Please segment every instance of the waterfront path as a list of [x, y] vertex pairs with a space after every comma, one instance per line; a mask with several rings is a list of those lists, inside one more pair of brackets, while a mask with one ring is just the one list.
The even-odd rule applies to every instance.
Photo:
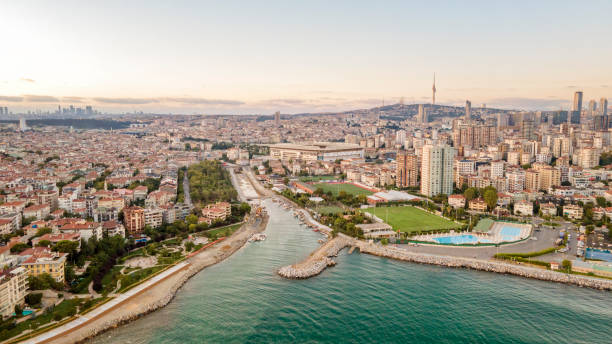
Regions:
[[185, 262], [182, 262], [166, 270], [143, 283], [135, 287], [124, 293], [120, 294], [116, 297], [102, 305], [70, 322], [24, 342], [28, 344], [41, 343], [48, 342], [67, 332], [75, 330], [91, 321], [100, 317], [106, 313], [115, 309], [133, 297], [143, 292], [174, 274], [186, 268], [189, 264]]
[[191, 277], [206, 267], [213, 265], [227, 258], [243, 246], [253, 234], [263, 231], [267, 223], [267, 216], [260, 218], [254, 216], [231, 236], [219, 242], [211, 243], [211, 246], [173, 267], [154, 277], [150, 280], [118, 296], [112, 300], [113, 304], [100, 306], [100, 310], [97, 309], [76, 320], [51, 331], [41, 334], [25, 343], [43, 343], [64, 344], [80, 342], [96, 335], [108, 329], [113, 328], [156, 310], [168, 304], [182, 285]]

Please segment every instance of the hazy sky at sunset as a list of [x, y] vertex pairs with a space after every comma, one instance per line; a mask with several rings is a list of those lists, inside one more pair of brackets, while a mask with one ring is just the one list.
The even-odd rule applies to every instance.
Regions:
[[406, 103], [430, 102], [433, 71], [437, 74], [438, 104], [462, 104], [469, 98], [473, 104], [528, 109], [566, 109], [574, 91], [583, 89], [586, 100], [612, 96], [612, 1], [227, 1], [152, 1], [0, 1], [0, 104], [12, 110], [54, 108], [59, 104], [90, 105], [108, 111], [129, 111], [136, 110], [182, 113], [268, 113], [279, 110], [285, 113], [345, 110], [379, 105], [383, 100], [395, 103], [403, 95]]

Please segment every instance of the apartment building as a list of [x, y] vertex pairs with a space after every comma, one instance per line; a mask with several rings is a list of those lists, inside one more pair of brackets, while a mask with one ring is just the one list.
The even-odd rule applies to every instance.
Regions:
[[11, 269], [6, 269], [0, 272], [0, 315], [3, 317], [8, 317], [13, 313], [16, 305], [23, 306], [28, 287], [27, 278], [27, 271], [23, 266]]

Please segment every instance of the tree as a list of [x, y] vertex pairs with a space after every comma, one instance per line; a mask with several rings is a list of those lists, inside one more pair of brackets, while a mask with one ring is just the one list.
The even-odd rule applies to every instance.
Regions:
[[572, 267], [572, 262], [566, 259], [567, 260], [563, 260], [561, 264], [562, 269], [567, 271], [569, 273], [571, 271]]
[[464, 195], [467, 201], [469, 201], [475, 198], [477, 194], [476, 189], [471, 187], [471, 188], [466, 189], [466, 190], [464, 193]]
[[490, 210], [494, 209], [497, 203], [498, 197], [497, 192], [494, 190], [488, 189], [490, 190], [486, 190], [483, 197], [487, 205]]
[[29, 248], [30, 248], [30, 246], [24, 243], [18, 243], [11, 247], [10, 252], [13, 253], [20, 253], [24, 251]]
[[26, 294], [25, 301], [29, 306], [33, 306], [38, 305], [41, 303], [42, 297], [42, 293], [31, 293], [27, 295]]
[[16, 306], [15, 304], [14, 311], [17, 317], [21, 317], [23, 312], [23, 311], [20, 305], [17, 304]]
[[198, 220], [198, 217], [192, 213], [185, 218], [186, 223], [189, 224], [197, 224]]
[[48, 240], [40, 240], [37, 245], [37, 247], [49, 247], [51, 244], [52, 243]]
[[607, 202], [605, 198], [606, 197], [598, 196], [600, 197], [596, 197], [596, 201], [598, 206], [601, 207], [605, 207], [607, 206]]
[[62, 240], [58, 242], [57, 242], [52, 249], [53, 251], [71, 254], [69, 255], [74, 256], [79, 247], [79, 243], [75, 241], [66, 240]]
[[57, 282], [52, 276], [47, 273], [44, 273], [37, 276], [29, 276], [28, 279], [29, 290], [40, 290], [49, 289], [62, 290], [64, 286], [63, 283]]

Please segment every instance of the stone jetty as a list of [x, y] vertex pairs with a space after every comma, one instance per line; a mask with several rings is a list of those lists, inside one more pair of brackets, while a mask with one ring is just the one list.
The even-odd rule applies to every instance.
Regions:
[[515, 264], [492, 260], [482, 260], [459, 257], [446, 256], [418, 253], [390, 246], [385, 246], [356, 239], [340, 234], [321, 246], [302, 262], [280, 268], [277, 273], [283, 277], [291, 279], [304, 279], [318, 275], [327, 267], [335, 264], [334, 258], [344, 247], [351, 246], [351, 249], [358, 248], [359, 252], [403, 261], [457, 268], [463, 268], [518, 276], [546, 281], [568, 284], [595, 289], [612, 291], [612, 280], [577, 275], [523, 265]]
[[356, 246], [360, 248], [360, 252], [393, 259], [418, 263], [438, 265], [447, 267], [464, 268], [506, 274], [510, 274], [522, 277], [554, 282], [574, 285], [601, 290], [612, 290], [612, 280], [596, 278], [586, 276], [569, 274], [557, 271], [543, 269], [522, 265], [506, 263], [498, 261], [492, 261], [446, 256], [442, 256], [411, 252], [403, 249], [360, 241], [356, 241]]
[[291, 279], [303, 279], [315, 276], [321, 273], [326, 267], [335, 265], [335, 261], [331, 258], [336, 256], [344, 248], [353, 244], [355, 239], [342, 234], [339, 235], [325, 243], [315, 251], [307, 258], [304, 261], [294, 265], [291, 265], [280, 268], [277, 272], [280, 276]]

